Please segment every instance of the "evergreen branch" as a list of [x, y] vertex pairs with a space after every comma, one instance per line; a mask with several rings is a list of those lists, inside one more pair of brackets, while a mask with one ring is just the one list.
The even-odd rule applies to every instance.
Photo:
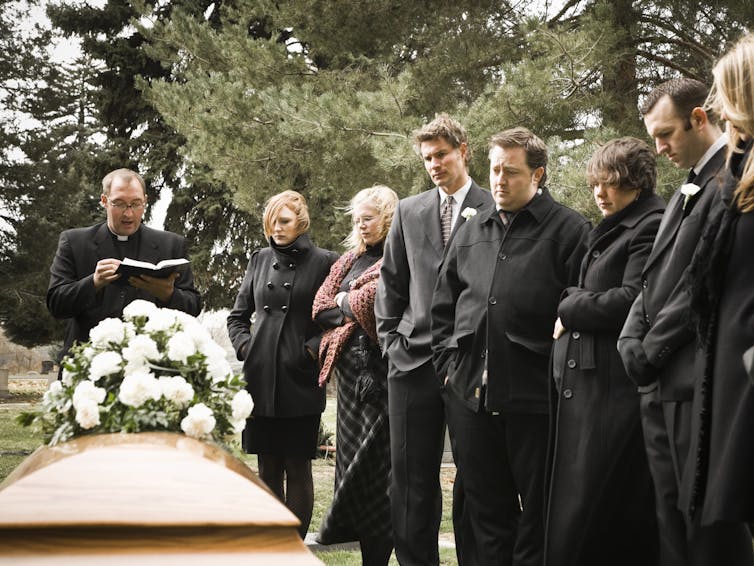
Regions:
[[658, 55], [642, 50], [637, 50], [636, 52], [637, 56], [643, 57], [648, 60], [656, 62], [664, 65], [679, 72], [684, 76], [698, 80], [703, 83], [706, 78], [682, 66], [663, 56]]
[[690, 35], [681, 29], [677, 29], [671, 22], [671, 20], [665, 20], [649, 15], [641, 15], [639, 20], [656, 26], [677, 36], [680, 40], [672, 40], [663, 36], [650, 38], [663, 40], [669, 43], [677, 41], [679, 45], [691, 48], [708, 58], [714, 59], [717, 55], [708, 49], [696, 40]]
[[552, 27], [558, 23], [560, 18], [565, 15], [566, 12], [581, 2], [581, 0], [568, 0], [562, 8], [559, 13], [552, 18], [546, 22], [547, 27]]

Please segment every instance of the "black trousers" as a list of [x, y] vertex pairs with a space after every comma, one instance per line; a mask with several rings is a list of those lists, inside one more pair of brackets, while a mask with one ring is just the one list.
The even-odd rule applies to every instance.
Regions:
[[717, 523], [708, 527], [687, 523], [678, 506], [679, 488], [689, 452], [693, 401], [661, 401], [658, 388], [642, 395], [640, 403], [642, 423], [649, 466], [655, 489], [657, 520], [659, 532], [661, 566], [708, 566], [714, 564], [725, 564], [731, 566], [752, 565], [751, 538], [745, 525], [734, 523]]
[[396, 558], [402, 566], [415, 565], [435, 565], [439, 564], [438, 537], [442, 506], [442, 497], [439, 475], [444, 447], [445, 421], [445, 412], [440, 390], [440, 382], [430, 361], [407, 373], [396, 372], [391, 366], [388, 378], [388, 402], [392, 472], [391, 479], [391, 514]]
[[540, 566], [543, 561], [544, 533], [544, 483], [548, 441], [549, 417], [545, 414], [504, 414], [496, 415], [485, 412], [475, 413], [452, 395], [445, 393], [448, 427], [455, 444], [456, 465], [463, 478], [466, 510], [476, 538], [476, 558], [480, 565], [493, 565]]

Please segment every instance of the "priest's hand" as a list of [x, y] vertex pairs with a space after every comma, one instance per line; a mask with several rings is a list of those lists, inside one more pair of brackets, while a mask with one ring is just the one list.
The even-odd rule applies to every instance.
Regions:
[[93, 283], [96, 291], [113, 282], [121, 277], [121, 275], [116, 273], [121, 261], [114, 258], [106, 258], [97, 262], [93, 276]]
[[133, 276], [128, 279], [129, 284], [137, 288], [145, 291], [156, 297], [161, 303], [165, 304], [169, 303], [174, 291], [174, 283], [180, 274], [174, 272], [165, 278], [159, 278], [143, 275], [137, 277]]

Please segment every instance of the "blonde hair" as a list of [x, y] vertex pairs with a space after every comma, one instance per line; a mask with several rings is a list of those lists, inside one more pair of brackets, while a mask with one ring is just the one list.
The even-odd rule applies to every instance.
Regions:
[[263, 224], [264, 234], [268, 241], [273, 231], [273, 225], [278, 216], [283, 208], [288, 207], [294, 212], [297, 220], [297, 235], [301, 235], [309, 229], [310, 223], [308, 207], [304, 196], [297, 192], [292, 190], [286, 190], [271, 197], [265, 204], [263, 215]]
[[[352, 199], [345, 211], [352, 216], [358, 207], [365, 204], [374, 208], [379, 216], [379, 229], [380, 241], [384, 240], [388, 233], [398, 201], [398, 196], [392, 189], [384, 185], [377, 185], [360, 190]], [[366, 245], [360, 233], [358, 225], [354, 224], [351, 232], [343, 242], [349, 251], [353, 251], [359, 255], [366, 251]]]
[[[728, 128], [729, 138], [729, 154], [741, 151], [739, 146], [742, 141], [742, 133], [754, 138], [754, 34], [750, 33], [741, 38], [726, 54], [722, 56], [713, 69], [714, 84], [707, 102], [719, 115], [724, 113], [730, 124], [737, 129]], [[754, 210], [754, 158], [750, 154], [744, 166], [741, 178], [735, 192], [738, 207], [743, 213]]]

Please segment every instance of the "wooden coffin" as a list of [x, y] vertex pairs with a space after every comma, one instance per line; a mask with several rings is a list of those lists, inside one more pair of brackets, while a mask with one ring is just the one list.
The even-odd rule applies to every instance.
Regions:
[[288, 566], [322, 564], [306, 547], [297, 534], [298, 519], [280, 503], [245, 464], [219, 447], [175, 433], [141, 433], [85, 436], [53, 447], [42, 447], [29, 456], [0, 486], [0, 564], [112, 564], [249, 565], [264, 564]]

